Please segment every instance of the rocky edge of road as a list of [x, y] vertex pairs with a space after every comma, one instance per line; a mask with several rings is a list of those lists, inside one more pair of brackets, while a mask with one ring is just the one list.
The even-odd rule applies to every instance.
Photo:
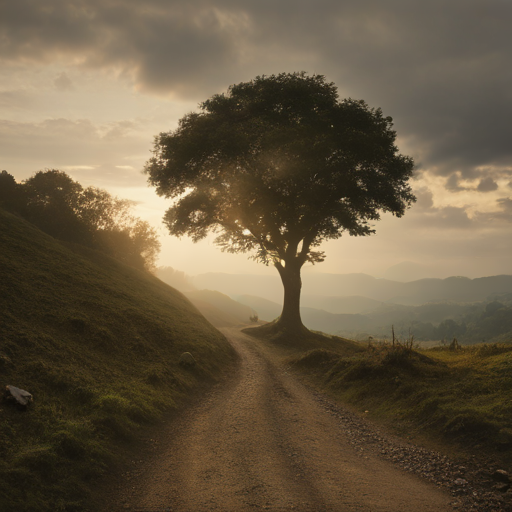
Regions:
[[355, 448], [360, 451], [362, 457], [369, 452], [391, 461], [406, 471], [416, 474], [449, 491], [453, 497], [451, 504], [455, 510], [467, 512], [512, 512], [512, 476], [494, 461], [473, 456], [462, 464], [455, 462], [445, 455], [408, 443], [386, 433], [364, 418], [334, 403], [316, 391], [315, 398], [323, 408], [335, 417]]

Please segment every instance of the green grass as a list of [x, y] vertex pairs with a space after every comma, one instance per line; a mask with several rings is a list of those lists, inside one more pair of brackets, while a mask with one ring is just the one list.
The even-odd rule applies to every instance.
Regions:
[[[77, 246], [63, 245], [24, 221], [0, 210], [0, 386], [13, 385], [33, 393], [34, 402], [25, 412], [5, 402], [0, 403], [0, 510], [31, 511], [62, 511], [85, 510], [95, 484], [119, 458], [129, 442], [136, 440], [142, 429], [188, 401], [191, 395], [203, 386], [219, 379], [235, 360], [234, 352], [223, 336], [208, 323], [183, 295], [147, 273], [138, 271], [100, 254]], [[184, 369], [177, 364], [183, 351], [192, 352], [198, 364], [194, 369]]]
[[455, 453], [491, 454], [510, 462], [512, 454], [512, 344], [481, 345], [460, 347], [455, 350], [445, 347], [423, 350], [415, 350], [402, 344], [392, 345], [379, 343], [355, 345], [348, 340], [327, 336], [322, 337], [317, 332], [308, 339], [304, 338], [295, 344], [293, 339], [267, 340], [266, 347], [276, 353], [308, 382], [340, 402], [351, 405], [360, 411], [367, 411], [371, 418], [391, 427], [400, 434], [451, 450]]

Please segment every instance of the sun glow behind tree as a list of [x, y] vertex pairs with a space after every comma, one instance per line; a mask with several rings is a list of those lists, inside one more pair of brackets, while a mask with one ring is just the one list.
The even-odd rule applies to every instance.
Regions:
[[284, 306], [275, 328], [299, 334], [305, 330], [300, 317], [301, 268], [307, 262], [314, 264], [324, 260], [325, 255], [319, 248], [323, 241], [338, 238], [344, 233], [354, 236], [364, 236], [375, 232], [369, 223], [379, 219], [382, 211], [400, 217], [415, 199], [408, 184], [413, 168], [412, 158], [398, 154], [391, 117], [384, 117], [380, 109], [371, 109], [364, 101], [348, 99], [339, 101], [336, 87], [320, 75], [309, 76], [303, 72], [259, 77], [251, 81], [231, 86], [226, 94], [216, 95], [201, 104], [201, 111], [184, 116], [176, 130], [156, 136], [154, 152], [145, 169], [158, 194], [174, 200], [163, 218], [171, 234], [178, 236], [188, 235], [195, 241], [205, 238], [209, 232], [219, 233], [215, 241], [223, 251], [249, 253], [258, 261], [276, 266], [284, 285]]

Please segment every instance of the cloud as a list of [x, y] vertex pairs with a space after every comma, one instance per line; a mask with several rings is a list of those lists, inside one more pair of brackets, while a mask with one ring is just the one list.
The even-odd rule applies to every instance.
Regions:
[[[107, 69], [132, 77], [138, 89], [168, 94], [176, 94], [186, 97], [203, 94], [206, 85], [210, 92], [223, 83], [227, 70], [237, 65], [239, 58], [239, 45], [237, 41], [242, 38], [247, 16], [233, 5], [226, 9], [221, 1], [217, 4], [206, 1], [178, 2], [164, 2], [154, 0], [142, 3], [133, 1], [100, 0], [69, 2], [61, 0], [51, 0], [40, 4], [27, 0], [20, 0], [0, 5], [0, 58], [8, 62], [19, 61], [44, 64], [60, 61], [92, 68]], [[208, 87], [203, 79], [208, 76]]]
[[0, 91], [0, 106], [3, 112], [7, 111], [12, 110], [16, 112], [22, 110], [27, 110], [33, 108], [34, 104], [34, 100], [30, 94], [23, 90], [8, 90], [4, 91]]
[[460, 173], [453, 173], [447, 180], [445, 185], [446, 189], [452, 192], [456, 192], [465, 191], [469, 189], [460, 185], [460, 180], [461, 178]]
[[486, 224], [498, 228], [502, 226], [504, 221], [507, 225], [512, 223], [512, 199], [509, 197], [504, 197], [496, 200], [497, 210], [486, 212], [476, 212], [475, 218], [479, 223]]
[[75, 120], [59, 118], [45, 120], [39, 123], [27, 123], [8, 121], [0, 121], [0, 153], [2, 157], [2, 167], [13, 173], [17, 180], [24, 179], [43, 168], [55, 168], [67, 171], [86, 185], [93, 184], [103, 186], [107, 183], [116, 183], [123, 186], [142, 186], [147, 179], [141, 174], [142, 166], [149, 155], [150, 141], [146, 134], [138, 132], [136, 124], [131, 121], [123, 121], [101, 125], [94, 125], [89, 119]]
[[465, 230], [476, 227], [469, 217], [464, 207], [459, 207], [447, 206], [449, 207], [437, 208], [431, 208], [429, 212], [423, 213], [420, 217], [416, 217], [413, 221], [414, 225], [423, 229], [440, 231], [439, 230], [447, 231], [450, 230]]
[[498, 189], [498, 185], [491, 177], [487, 177], [480, 180], [479, 185], [478, 183], [477, 190], [480, 192], [489, 192], [494, 191]]
[[[512, 116], [512, 96], [509, 71], [512, 58], [512, 41], [509, 35], [509, 21], [512, 17], [512, 2], [501, 0], [464, 0], [417, 2], [406, 0], [345, 0], [292, 1], [248, 0], [243, 2], [232, 0], [145, 0], [47, 0], [43, 2], [19, 0], [0, 3], [0, 60], [4, 62], [24, 62], [42, 66], [54, 63], [100, 70], [130, 79], [139, 91], [200, 101], [234, 83], [250, 79], [257, 74], [302, 70], [324, 74], [339, 85], [340, 95], [366, 99], [370, 105], [382, 107], [385, 114], [393, 116], [399, 137], [421, 166], [418, 171], [446, 177], [453, 192], [465, 187], [459, 181], [480, 180], [480, 191], [493, 186], [480, 168], [510, 166], [512, 147], [510, 143], [510, 120]], [[62, 74], [54, 84], [64, 88], [71, 86]]]
[[462, 206], [434, 206], [434, 193], [428, 188], [424, 186], [414, 190], [417, 200], [401, 221], [397, 227], [412, 232], [434, 232], [441, 236], [443, 232], [448, 232], [452, 233], [457, 230], [465, 232], [469, 229], [476, 229], [481, 228], [479, 224], [475, 223], [474, 219], [468, 215], [468, 205]]
[[[491, 170], [487, 169], [477, 169], [479, 168], [473, 170], [470, 177], [466, 177], [465, 179], [461, 172], [455, 172], [449, 176], [445, 183], [445, 188], [451, 192], [475, 191], [484, 193], [496, 191], [499, 187], [497, 182], [493, 178], [493, 176], [502, 177], [508, 176], [508, 171], [496, 169]], [[480, 178], [478, 176], [486, 176]], [[478, 184], [474, 182], [478, 180]], [[464, 186], [461, 182], [465, 182]]]
[[501, 210], [506, 213], [511, 215], [512, 218], [512, 199], [508, 197], [506, 198], [502, 198], [497, 200], [497, 202]]
[[65, 72], [64, 72], [54, 79], [54, 84], [57, 90], [62, 91], [70, 91], [74, 89], [74, 84]]
[[[486, 198], [480, 202], [467, 204], [460, 206], [435, 206], [433, 192], [428, 188], [424, 186], [414, 190], [417, 201], [396, 227], [401, 229], [403, 237], [414, 237], [418, 234], [429, 236], [429, 233], [441, 239], [446, 236], [466, 236], [470, 233], [475, 236], [480, 236], [486, 233], [494, 233], [498, 236], [509, 237], [512, 223], [512, 197], [502, 197], [495, 199]], [[481, 188], [492, 192], [497, 189], [495, 182], [491, 178]]]
[[416, 202], [413, 206], [413, 211], [418, 212], [423, 212], [431, 210], [433, 207], [433, 194], [431, 190], [426, 187], [421, 187], [413, 191], [416, 197]]

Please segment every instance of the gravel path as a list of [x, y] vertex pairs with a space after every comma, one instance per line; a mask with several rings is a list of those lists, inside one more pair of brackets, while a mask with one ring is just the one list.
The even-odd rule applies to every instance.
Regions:
[[301, 384], [283, 368], [272, 363], [270, 355], [258, 346], [258, 342], [234, 329], [223, 329], [226, 335], [241, 356], [241, 363], [237, 374], [226, 384], [218, 386], [197, 404], [191, 407], [158, 438], [150, 440], [151, 448], [143, 459], [133, 461], [132, 466], [105, 499], [105, 511], [161, 512], [244, 511], [262, 510], [279, 511], [292, 510], [296, 511], [439, 512], [458, 510], [488, 512], [508, 511], [504, 498], [487, 487], [479, 488], [476, 482], [483, 482], [488, 475], [477, 475], [476, 469], [457, 466], [444, 457], [385, 436], [368, 422], [336, 405]]

